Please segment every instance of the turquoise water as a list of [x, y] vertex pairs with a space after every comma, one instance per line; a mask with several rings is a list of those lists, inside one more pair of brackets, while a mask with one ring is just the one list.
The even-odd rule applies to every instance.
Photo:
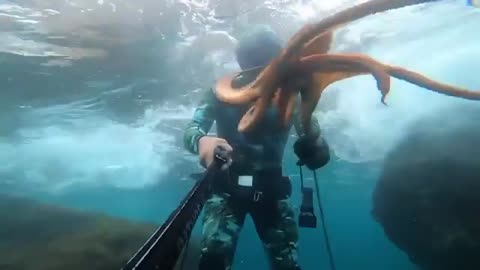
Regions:
[[[399, 250], [385, 238], [381, 226], [374, 221], [370, 213], [372, 206], [371, 196], [377, 176], [371, 169], [342, 162], [334, 162], [318, 172], [322, 199], [332, 249], [337, 269], [396, 269], [400, 270], [415, 269], [404, 253]], [[110, 188], [98, 189], [77, 189], [54, 196], [50, 194], [38, 194], [34, 196], [43, 201], [126, 218], [133, 220], [153, 222], [160, 224], [177, 205], [190, 185], [186, 180], [182, 186], [167, 185], [147, 190], [131, 191], [114, 190]], [[258, 256], [264, 252], [261, 243], [257, 236], [251, 219], [247, 218], [244, 228], [241, 234], [235, 259], [235, 269], [268, 269], [266, 255]], [[320, 226], [316, 229], [300, 228], [299, 256], [303, 269], [330, 269], [324, 240]], [[288, 166], [285, 171], [291, 176], [295, 188], [292, 198], [293, 204], [298, 208], [300, 203], [299, 190], [300, 186], [297, 166]], [[313, 183], [309, 172], [304, 169], [305, 185], [313, 187]], [[337, 165], [349, 175], [339, 175], [332, 172]], [[200, 235], [201, 226], [199, 221], [193, 232], [193, 237]], [[315, 213], [319, 217], [318, 207]], [[164, 182], [173, 181], [178, 182], [172, 179]]]

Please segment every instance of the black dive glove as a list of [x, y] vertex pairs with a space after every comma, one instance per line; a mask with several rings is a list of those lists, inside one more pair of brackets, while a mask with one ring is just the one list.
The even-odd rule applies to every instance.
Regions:
[[329, 162], [330, 158], [330, 154], [329, 147], [326, 141], [320, 136], [313, 137], [305, 136], [301, 136], [293, 145], [295, 153], [299, 159], [299, 165], [305, 165], [311, 170], [315, 170], [320, 168], [324, 166]]

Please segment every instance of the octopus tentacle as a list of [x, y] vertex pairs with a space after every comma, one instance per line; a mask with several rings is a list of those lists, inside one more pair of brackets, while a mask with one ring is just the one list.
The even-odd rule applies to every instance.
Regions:
[[[330, 54], [326, 55], [314, 55], [302, 58], [300, 62], [305, 65], [303, 68], [313, 72], [318, 72], [324, 76], [323, 81], [316, 87], [323, 88], [336, 81], [359, 75], [370, 73], [375, 77], [382, 92], [382, 101], [388, 93], [390, 81], [384, 78], [382, 82], [377, 78], [380, 76], [391, 76], [411, 83], [435, 92], [450, 96], [460, 97], [465, 99], [476, 100], [480, 100], [480, 91], [473, 91], [441, 83], [428, 78], [416, 72], [400, 67], [388, 65], [382, 63], [366, 55], [352, 54], [343, 54], [341, 55]], [[329, 65], [324, 63], [326, 59], [335, 59], [340, 65], [335, 66], [333, 63]], [[332, 76], [328, 70], [335, 71], [336, 76]], [[337, 73], [342, 73], [343, 70], [348, 71], [342, 75]], [[347, 64], [341, 66], [343, 60]]]
[[[347, 55], [343, 54], [322, 54], [320, 55], [314, 55], [305, 57], [300, 60], [301, 64], [308, 65], [310, 69], [309, 71], [312, 72], [312, 69], [326, 71], [337, 71], [336, 64], [338, 65], [357, 66], [373, 75], [377, 82], [377, 88], [382, 92], [382, 104], [390, 89], [390, 76], [385, 70], [384, 65], [367, 56], [356, 54], [351, 54]], [[330, 84], [336, 81], [362, 74], [357, 74], [349, 72], [346, 72], [342, 74], [336, 74], [336, 76], [330, 76], [330, 80], [325, 79], [320, 88], [325, 88]]]
[[317, 54], [323, 54], [327, 53], [330, 49], [333, 37], [333, 33], [331, 32], [327, 32], [318, 35], [314, 38], [306, 43], [305, 44], [299, 54], [300, 57]]
[[[302, 67], [313, 73], [314, 71], [312, 84], [306, 91], [302, 92], [302, 112], [301, 117], [303, 125], [307, 127], [310, 123], [311, 115], [317, 105], [321, 95], [328, 85], [337, 81], [351, 77], [371, 73], [377, 80], [377, 84], [382, 93], [382, 104], [390, 88], [390, 81], [385, 78], [391, 76], [406, 81], [435, 92], [451, 96], [459, 97], [472, 100], [480, 100], [480, 91], [472, 91], [452, 86], [434, 81], [418, 73], [399, 67], [386, 65], [368, 56], [352, 54], [353, 55], [330, 55], [314, 55], [302, 58], [300, 62], [306, 66]], [[328, 64], [324, 62], [329, 60], [334, 60]]]
[[240, 121], [238, 126], [237, 129], [239, 132], [248, 132], [252, 130], [258, 123], [261, 119], [264, 114], [266, 109], [270, 103], [270, 99], [263, 97], [259, 97], [256, 101], [243, 116]]
[[[251, 85], [242, 88], [237, 91], [231, 91], [231, 82], [232, 78], [221, 80], [217, 86], [217, 95], [222, 100], [234, 104], [239, 104], [252, 101], [256, 97], [263, 91], [272, 91], [270, 85], [275, 84], [276, 72], [287, 60], [291, 56], [301, 51], [301, 46], [306, 45], [305, 49], [307, 54], [311, 50], [315, 50], [322, 53], [324, 49], [328, 50], [331, 42], [331, 32], [326, 32], [332, 28], [372, 14], [387, 10], [424, 2], [428, 2], [433, 0], [374, 0], [349, 8], [315, 24], [310, 24], [303, 28], [289, 41], [289, 45], [282, 53], [283, 57], [269, 64], [266, 68]], [[321, 46], [315, 49], [315, 45], [321, 45]], [[325, 35], [319, 38], [320, 34]], [[309, 46], [309, 40], [311, 45]]]
[[276, 106], [279, 113], [280, 123], [283, 127], [287, 126], [291, 119], [293, 112], [295, 104], [296, 97], [298, 92], [291, 88], [282, 88], [277, 91], [276, 96], [276, 97], [273, 104]]
[[[361, 55], [322, 54], [320, 55], [315, 55], [302, 58], [292, 69], [299, 68], [306, 72], [311, 73], [318, 70], [327, 71], [335, 70], [342, 66], [347, 67], [353, 64], [363, 67], [367, 72], [331, 72], [326, 74], [322, 74], [321, 79], [316, 79], [314, 84], [301, 93], [301, 119], [303, 119], [303, 126], [308, 127], [305, 123], [311, 122], [308, 118], [314, 110], [320, 97], [321, 91], [334, 82], [350, 77], [369, 73], [372, 74], [378, 83], [378, 87], [382, 93], [382, 102], [384, 102], [384, 98], [388, 93], [390, 89], [390, 77], [379, 64], [368, 57]], [[283, 127], [290, 121], [294, 103], [295, 93], [298, 92], [291, 89], [282, 89], [278, 96], [276, 105], [280, 113], [280, 117]], [[253, 115], [248, 116], [253, 118]]]
[[430, 2], [437, 1], [439, 0], [374, 0], [366, 2], [351, 7], [330, 16], [317, 23], [304, 26], [288, 43], [288, 48], [283, 52], [283, 57], [288, 58], [297, 53], [303, 44], [314, 38], [319, 34], [331, 31], [335, 28], [370, 15], [390, 10]]
[[[304, 48], [307, 52], [316, 48], [312, 45], [317, 45], [320, 41], [323, 45], [318, 48], [316, 52], [323, 52], [324, 48], [328, 50], [329, 46], [325, 46], [331, 38], [331, 31], [333, 28], [369, 15], [388, 10], [427, 2], [435, 1], [437, 0], [374, 0], [354, 6], [331, 16], [315, 24], [308, 24], [299, 31], [289, 40], [287, 48], [284, 49], [279, 59], [272, 61], [251, 85], [242, 88], [237, 91], [232, 91], [231, 82], [232, 78], [219, 81], [216, 92], [219, 99], [228, 103], [239, 104], [250, 102], [265, 91], [269, 92], [274, 91], [278, 83], [277, 74], [280, 66], [285, 66], [287, 59], [294, 54], [301, 53], [303, 45], [308, 44]], [[325, 35], [324, 40], [317, 37], [322, 34]], [[312, 46], [308, 46], [309, 40]]]
[[216, 85], [216, 96], [222, 101], [233, 104], [244, 104], [252, 101], [262, 95], [272, 96], [280, 83], [279, 75], [281, 72], [281, 65], [275, 60], [266, 66], [254, 81], [242, 87], [236, 88], [232, 86], [233, 77], [227, 77], [219, 80]]
[[[301, 102], [301, 114], [302, 124], [307, 132], [310, 128], [310, 121], [313, 113], [324, 90], [334, 82], [360, 75], [371, 74], [377, 82], [377, 87], [381, 91], [383, 104], [390, 90], [390, 79], [394, 77], [415, 84], [435, 92], [467, 99], [480, 100], [480, 93], [440, 83], [412, 71], [398, 67], [386, 65], [368, 56], [357, 54], [327, 54], [331, 46], [333, 30], [345, 24], [373, 14], [389, 10], [439, 0], [373, 0], [352, 7], [331, 16], [317, 23], [305, 25], [288, 41], [286, 48], [281, 52], [279, 57], [270, 62], [256, 78], [253, 82], [243, 87], [236, 88], [232, 86], [232, 77], [224, 78], [217, 83], [217, 97], [224, 102], [236, 104], [245, 104], [255, 101], [255, 103], [242, 118], [238, 127], [239, 132], [249, 131], [256, 125], [264, 114], [266, 109], [272, 102], [279, 108], [281, 122], [286, 125], [290, 119], [296, 96], [300, 90]], [[305, 88], [296, 90], [284, 84], [288, 78], [294, 77], [299, 74], [310, 76], [309, 86]]]
[[216, 88], [216, 95], [220, 100], [228, 102], [232, 104], [243, 104], [248, 103], [254, 100], [260, 96], [260, 89], [257, 87], [252, 87], [249, 85], [239, 88], [232, 88], [232, 82], [236, 76], [228, 76], [230, 77], [225, 77], [217, 81]]
[[441, 83], [430, 79], [420, 74], [400, 67], [390, 66], [385, 65], [389, 74], [394, 77], [411, 83], [432, 91], [446, 95], [451, 96], [460, 97], [465, 99], [474, 100], [480, 100], [480, 91], [473, 91]]

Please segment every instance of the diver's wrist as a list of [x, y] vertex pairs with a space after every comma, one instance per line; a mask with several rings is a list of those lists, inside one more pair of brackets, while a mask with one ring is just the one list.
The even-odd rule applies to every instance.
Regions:
[[199, 148], [200, 140], [204, 137], [208, 135], [206, 134], [201, 134], [197, 136], [194, 143], [193, 149], [196, 154], [199, 154]]
[[217, 136], [206, 134], [202, 134], [197, 137], [195, 147], [196, 147], [196, 151], [197, 155], [199, 153], [200, 145], [203, 142], [200, 142], [204, 139], [213, 138], [218, 138]]

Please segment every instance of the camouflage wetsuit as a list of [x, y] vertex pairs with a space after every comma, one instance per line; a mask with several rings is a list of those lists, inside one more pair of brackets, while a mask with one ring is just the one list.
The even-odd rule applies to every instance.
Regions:
[[[251, 215], [258, 234], [263, 243], [268, 255], [272, 268], [276, 270], [299, 270], [300, 268], [297, 262], [297, 251], [298, 229], [294, 216], [294, 212], [287, 199], [258, 205], [250, 201], [239, 201], [227, 192], [214, 192], [205, 205], [203, 223], [203, 234], [200, 265], [200, 270], [230, 269], [239, 234], [242, 227], [247, 213]], [[237, 129], [238, 122], [247, 108], [226, 104], [218, 100], [212, 90], [206, 92], [204, 98], [196, 109], [192, 120], [185, 131], [184, 138], [185, 146], [191, 153], [198, 154], [197, 144], [199, 139], [207, 134], [216, 120], [217, 136], [225, 139], [235, 150], [249, 152], [241, 165], [258, 170], [273, 168], [281, 168], [284, 150], [292, 124], [294, 125], [298, 135], [302, 130], [296, 113], [286, 129], [279, 128], [275, 107], [269, 108], [263, 122], [259, 125], [260, 129], [254, 134], [247, 135], [239, 133]], [[320, 132], [318, 122], [314, 118], [313, 123], [315, 133]]]

